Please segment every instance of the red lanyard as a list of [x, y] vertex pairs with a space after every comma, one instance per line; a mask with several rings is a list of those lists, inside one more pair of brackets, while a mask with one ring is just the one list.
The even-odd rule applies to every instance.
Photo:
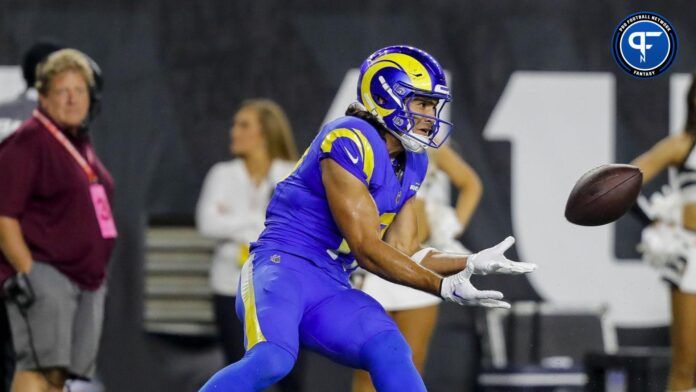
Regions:
[[[90, 165], [75, 148], [62, 132], [60, 132], [52, 122], [42, 114], [39, 110], [35, 109], [33, 112], [33, 116], [39, 120], [50, 133], [54, 136], [56, 140], [62, 144], [64, 148], [68, 151], [81, 167], [87, 176], [90, 183], [94, 183], [98, 182], [98, 177]], [[88, 159], [92, 160], [92, 154], [88, 152]]]

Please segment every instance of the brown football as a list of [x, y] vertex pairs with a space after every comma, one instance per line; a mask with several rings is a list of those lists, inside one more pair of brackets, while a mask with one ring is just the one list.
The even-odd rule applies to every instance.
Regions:
[[572, 223], [584, 226], [594, 226], [603, 225], [614, 221], [620, 217], [632, 207], [636, 200], [642, 186], [642, 173], [640, 169], [632, 165], [620, 164], [606, 164], [593, 169], [584, 174], [576, 183], [569, 196], [566, 204], [565, 215], [566, 219]]

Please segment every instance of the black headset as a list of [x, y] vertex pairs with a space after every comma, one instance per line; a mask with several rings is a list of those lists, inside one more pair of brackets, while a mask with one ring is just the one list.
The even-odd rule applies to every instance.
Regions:
[[88, 115], [86, 121], [86, 126], [100, 113], [101, 107], [102, 94], [104, 82], [101, 69], [97, 63], [88, 55], [84, 54], [93, 72], [93, 76], [94, 82], [92, 86], [91, 84], [89, 89], [90, 99], [90, 106]]

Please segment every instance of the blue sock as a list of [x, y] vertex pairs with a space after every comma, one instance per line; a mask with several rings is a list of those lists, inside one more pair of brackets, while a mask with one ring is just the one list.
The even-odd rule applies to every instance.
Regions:
[[286, 376], [293, 368], [295, 359], [288, 351], [271, 342], [262, 342], [257, 344], [250, 350], [239, 361], [224, 368], [212, 376], [199, 392], [226, 392], [230, 391], [249, 392], [262, 391]]
[[390, 330], [376, 335], [366, 342], [362, 347], [360, 355], [363, 365], [369, 372], [373, 383], [376, 389], [381, 392], [425, 392], [426, 388], [421, 377], [413, 363], [411, 350], [402, 335], [397, 330]]

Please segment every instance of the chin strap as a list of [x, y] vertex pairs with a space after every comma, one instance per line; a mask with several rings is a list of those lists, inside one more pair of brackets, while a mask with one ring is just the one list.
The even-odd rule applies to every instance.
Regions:
[[426, 146], [414, 140], [410, 140], [409, 138], [398, 132], [392, 130], [387, 127], [387, 129], [394, 137], [398, 139], [404, 148], [409, 151], [417, 153], [421, 153], [425, 151]]
[[406, 150], [417, 153], [423, 153], [428, 146], [415, 140], [413, 140], [399, 132], [395, 131], [388, 127], [381, 116], [377, 112], [376, 105], [369, 96], [368, 94], [364, 94], [363, 99], [371, 105], [373, 109], [369, 110], [359, 102], [354, 102], [350, 104], [349, 108], [355, 108], [361, 111], [365, 111], [373, 115], [376, 120], [390, 133], [399, 140]]

